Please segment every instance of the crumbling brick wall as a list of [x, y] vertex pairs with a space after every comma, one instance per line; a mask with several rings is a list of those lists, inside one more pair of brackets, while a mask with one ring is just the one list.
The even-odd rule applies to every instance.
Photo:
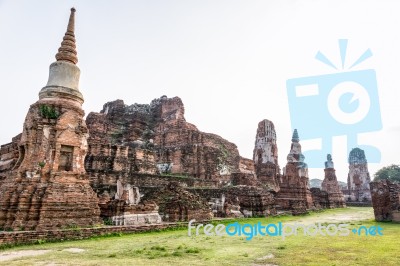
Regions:
[[400, 184], [393, 183], [388, 180], [379, 180], [381, 181], [371, 182], [370, 184], [372, 200], [372, 204], [374, 209], [374, 213], [376, 221], [393, 221], [400, 222]]

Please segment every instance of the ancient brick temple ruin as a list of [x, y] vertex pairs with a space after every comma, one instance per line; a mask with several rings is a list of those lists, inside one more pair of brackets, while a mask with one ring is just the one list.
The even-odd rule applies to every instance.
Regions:
[[82, 109], [83, 97], [78, 88], [80, 71], [76, 64], [78, 60], [75, 48], [74, 21], [75, 10], [71, 8], [71, 13], [66, 33], [56, 56], [57, 61], [51, 64], [47, 85], [40, 92], [38, 101], [31, 105], [25, 120], [22, 134], [14, 138], [13, 143], [1, 147], [2, 175], [3, 179], [0, 188], [0, 227], [18, 229], [43, 229], [55, 227], [90, 225], [100, 223], [99, 214], [98, 199], [91, 186], [84, 168], [84, 162], [87, 150], [87, 138], [89, 134], [84, 119], [84, 113]]
[[296, 128], [293, 133], [291, 146], [289, 154], [287, 156], [287, 163], [283, 170], [283, 174], [278, 176], [278, 181], [280, 189], [276, 196], [278, 207], [285, 209], [293, 209], [297, 213], [301, 213], [313, 207], [312, 195], [309, 187], [308, 168], [307, 164], [304, 161], [305, 158], [301, 150], [301, 146], [299, 142], [299, 136]]
[[255, 166], [256, 170], [256, 174], [258, 178], [263, 184], [268, 186], [275, 191], [279, 191], [279, 186], [278, 182], [277, 177], [280, 172], [280, 169], [278, 163], [278, 150], [276, 142], [276, 134], [274, 124], [270, 121], [265, 119], [259, 123], [256, 136], [255, 147], [253, 153], [253, 159]]
[[67, 31], [56, 57], [57, 61], [50, 66], [49, 82], [39, 93], [39, 100], [30, 107], [21, 134], [13, 138], [11, 143], [0, 146], [0, 227], [18, 229], [26, 228], [39, 230], [48, 228], [93, 225], [101, 222], [100, 218], [115, 225], [130, 225], [171, 221], [203, 220], [215, 217], [237, 217], [275, 214], [279, 211], [288, 211], [294, 214], [303, 213], [311, 209], [344, 207], [343, 198], [339, 191], [332, 161], [328, 159], [325, 171], [324, 190], [309, 188], [308, 171], [301, 149], [298, 132], [294, 130], [286, 165], [281, 172], [278, 162], [278, 151], [274, 124], [268, 120], [260, 121], [256, 132], [253, 159], [247, 159], [240, 156], [236, 145], [214, 134], [202, 132], [194, 125], [186, 121], [184, 105], [179, 97], [169, 98], [165, 96], [155, 99], [149, 104], [126, 105], [121, 99], [105, 103], [101, 112], [90, 112], [85, 121], [82, 108], [83, 98], [78, 86], [80, 72], [78, 67], [74, 33], [74, 9], [72, 9]]
[[322, 183], [322, 191], [326, 191], [328, 193], [328, 197], [329, 207], [331, 208], [344, 207], [346, 206], [343, 194], [340, 187], [335, 173], [336, 171], [334, 167], [334, 163], [333, 163], [331, 154], [327, 154], [327, 160], [325, 163], [325, 170], [324, 168], [325, 175], [324, 179]]
[[400, 184], [393, 183], [388, 180], [382, 180], [376, 181], [370, 183], [371, 192], [372, 200], [372, 204], [374, 209], [374, 213], [376, 221], [389, 221], [400, 222]]
[[343, 191], [346, 200], [356, 202], [371, 202], [371, 194], [369, 184], [371, 182], [369, 173], [368, 169], [368, 165], [364, 150], [358, 148], [354, 148], [350, 151], [348, 160], [349, 166], [349, 171], [347, 185], [348, 183], [348, 189]]

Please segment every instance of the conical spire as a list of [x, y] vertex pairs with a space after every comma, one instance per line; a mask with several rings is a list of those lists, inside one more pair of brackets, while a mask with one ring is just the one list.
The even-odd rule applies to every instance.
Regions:
[[299, 142], [299, 136], [297, 130], [298, 129], [294, 129], [294, 131], [292, 137], [292, 142]]
[[74, 32], [75, 8], [71, 8], [71, 12], [67, 29], [60, 47], [56, 56], [57, 61], [51, 64], [49, 70], [49, 76], [47, 84], [39, 93], [39, 99], [61, 98], [75, 101], [81, 104], [84, 102], [83, 96], [79, 90], [79, 85], [80, 69], [76, 64], [78, 61], [76, 49]]
[[55, 57], [56, 57], [57, 61], [66, 61], [75, 64], [78, 62], [76, 47], [75, 40], [74, 27], [75, 29], [75, 14], [76, 10], [75, 8], [71, 8], [71, 12], [68, 25], [67, 30], [63, 39], [61, 46], [58, 50], [58, 52]]

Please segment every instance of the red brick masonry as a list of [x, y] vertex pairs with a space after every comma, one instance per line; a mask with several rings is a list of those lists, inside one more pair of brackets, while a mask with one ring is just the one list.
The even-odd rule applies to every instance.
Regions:
[[188, 225], [184, 221], [179, 223], [167, 223], [146, 225], [134, 226], [113, 226], [93, 228], [80, 228], [57, 230], [28, 231], [0, 232], [0, 247], [5, 245], [26, 244], [38, 243], [40, 241], [52, 242], [53, 241], [76, 240], [85, 239], [98, 236], [102, 236], [121, 233], [131, 233], [144, 232], [169, 228], [176, 228]]

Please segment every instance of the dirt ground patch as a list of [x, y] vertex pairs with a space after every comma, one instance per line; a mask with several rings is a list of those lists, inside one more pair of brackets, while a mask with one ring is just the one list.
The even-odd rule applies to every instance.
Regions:
[[6, 261], [10, 260], [27, 256], [37, 256], [45, 254], [51, 251], [52, 250], [21, 250], [23, 251], [18, 251], [6, 252], [0, 253], [0, 261]]
[[297, 221], [300, 223], [308, 224], [315, 223], [336, 223], [345, 222], [362, 221], [374, 219], [373, 209], [371, 208], [365, 208], [365, 210], [361, 209], [357, 209], [357, 211], [352, 211], [351, 207], [347, 209], [345, 209], [345, 212], [331, 213], [332, 214], [325, 213], [317, 214], [310, 217], [303, 217]]
[[76, 248], [69, 248], [67, 249], [62, 250], [65, 251], [73, 253], [80, 253], [85, 251], [84, 249]]

